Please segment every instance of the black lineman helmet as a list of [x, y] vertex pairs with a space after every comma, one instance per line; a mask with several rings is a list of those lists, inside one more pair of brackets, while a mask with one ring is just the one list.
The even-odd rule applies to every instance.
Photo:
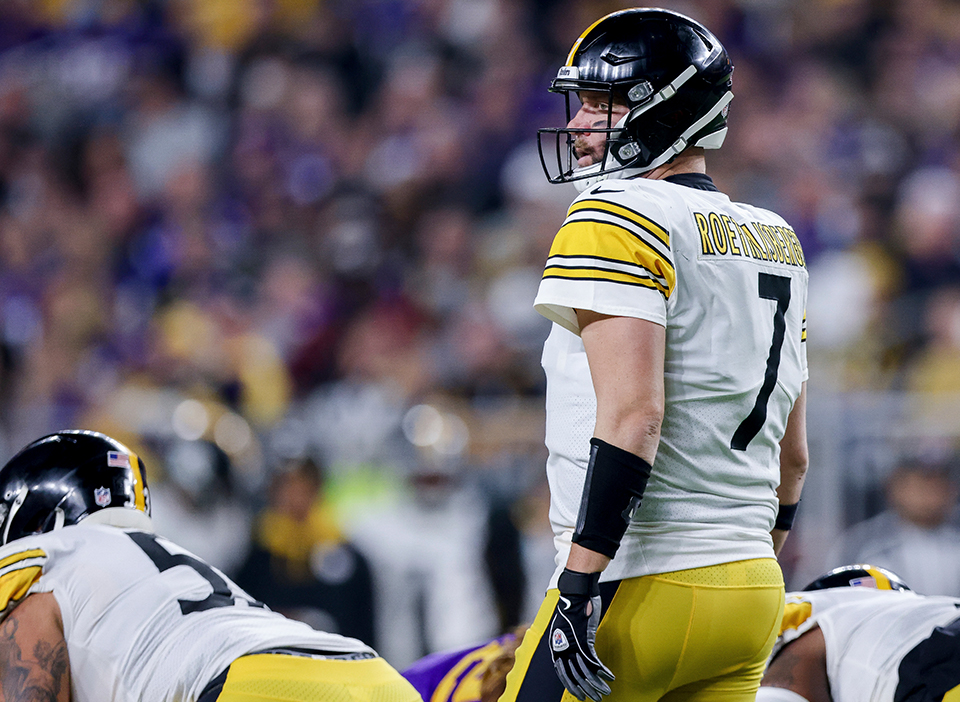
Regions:
[[[619, 124], [613, 125], [608, 111], [607, 129], [541, 129], [538, 133], [541, 161], [549, 182], [558, 183], [590, 178], [601, 179], [610, 173], [632, 168], [643, 173], [667, 162], [689, 145], [719, 149], [725, 137], [728, 105], [732, 97], [732, 65], [725, 50], [715, 36], [701, 24], [681, 14], [665, 10], [636, 8], [611, 13], [590, 26], [576, 41], [549, 90], [566, 95], [568, 124], [576, 110], [571, 108], [570, 92], [595, 91], [606, 93], [626, 103], [630, 111]], [[572, 145], [579, 133], [607, 131], [607, 148], [602, 162], [578, 169]], [[549, 153], [551, 142], [555, 144], [555, 156]]]
[[911, 589], [894, 573], [886, 569], [866, 564], [854, 564], [836, 568], [822, 575], [805, 587], [802, 591], [811, 591], [842, 587], [869, 587], [881, 590], [909, 591]]
[[28, 535], [49, 532], [64, 526], [76, 524], [92, 515], [96, 515], [91, 521], [150, 530], [150, 504], [143, 466], [137, 455], [124, 445], [102, 434], [88, 431], [65, 431], [43, 437], [26, 446], [0, 470], [0, 545]]

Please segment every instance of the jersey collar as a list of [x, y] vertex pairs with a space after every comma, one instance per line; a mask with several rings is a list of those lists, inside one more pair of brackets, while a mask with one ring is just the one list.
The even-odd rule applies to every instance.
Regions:
[[702, 173], [683, 173], [668, 176], [663, 180], [680, 185], [706, 191], [719, 192], [711, 177]]

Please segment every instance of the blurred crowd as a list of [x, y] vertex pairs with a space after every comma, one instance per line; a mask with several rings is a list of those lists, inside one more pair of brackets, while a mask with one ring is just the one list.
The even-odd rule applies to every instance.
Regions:
[[[0, 16], [0, 459], [43, 433], [69, 426], [101, 430], [137, 448], [150, 470], [159, 528], [242, 581], [256, 595], [323, 627], [369, 637], [397, 667], [431, 650], [473, 643], [529, 618], [553, 564], [544, 503], [541, 344], [549, 326], [531, 307], [549, 244], [575, 191], [545, 183], [536, 149], [536, 128], [565, 122], [563, 100], [545, 90], [578, 34], [600, 16], [629, 4], [604, 0], [4, 0]], [[709, 153], [708, 167], [721, 191], [782, 213], [798, 232], [810, 270], [809, 329], [810, 393], [883, 389], [960, 395], [960, 4], [947, 0], [714, 0], [659, 3], [700, 19], [722, 39], [736, 66], [730, 132], [723, 150]], [[374, 619], [323, 605], [364, 597], [377, 601]]]

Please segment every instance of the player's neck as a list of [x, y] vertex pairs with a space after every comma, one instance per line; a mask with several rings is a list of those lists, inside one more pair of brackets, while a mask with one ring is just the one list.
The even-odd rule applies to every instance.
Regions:
[[704, 151], [702, 148], [692, 147], [685, 150], [671, 161], [643, 174], [644, 178], [657, 180], [664, 179], [669, 176], [687, 173], [706, 173], [706, 167]]

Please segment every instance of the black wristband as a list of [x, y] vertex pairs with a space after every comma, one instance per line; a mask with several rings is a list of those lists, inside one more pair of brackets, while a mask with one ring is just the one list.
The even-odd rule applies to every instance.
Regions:
[[590, 456], [573, 542], [610, 558], [614, 557], [631, 518], [638, 507], [652, 470], [652, 466], [639, 456], [596, 438], [592, 438]]
[[799, 502], [792, 504], [780, 504], [774, 528], [779, 530], [788, 531], [792, 528], [798, 507]]
[[583, 573], [565, 568], [559, 577], [558, 582], [558, 588], [561, 593], [567, 595], [577, 595], [587, 597], [594, 597], [600, 595], [599, 586], [599, 582], [600, 572], [588, 573]]

